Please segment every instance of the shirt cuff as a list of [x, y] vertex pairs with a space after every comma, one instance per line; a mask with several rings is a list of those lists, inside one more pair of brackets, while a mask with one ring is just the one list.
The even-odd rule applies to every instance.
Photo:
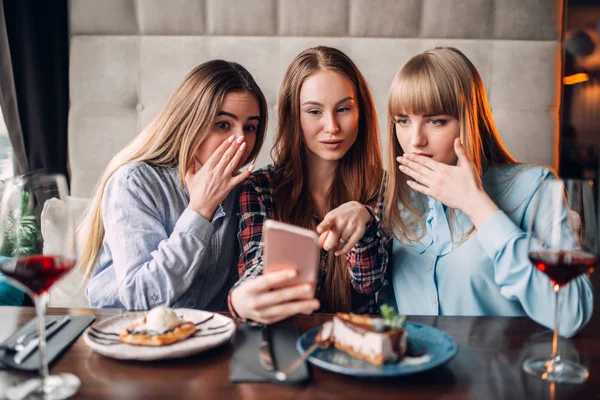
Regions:
[[235, 324], [246, 323], [252, 326], [263, 326], [263, 324], [250, 320], [240, 317], [235, 310], [232, 304], [232, 297], [231, 293], [233, 289], [229, 292], [227, 300], [228, 306], [228, 308], [233, 320], [234, 320]]
[[232, 304], [232, 298], [231, 291], [230, 291], [227, 298], [227, 302], [229, 311], [233, 319], [236, 323], [240, 323], [245, 322], [245, 319], [244, 319], [238, 315], [234, 308]]
[[189, 208], [186, 208], [176, 223], [174, 230], [175, 232], [186, 233], [193, 235], [204, 243], [209, 243], [214, 231], [212, 224], [200, 214]]
[[477, 231], [476, 237], [480, 244], [492, 260], [497, 259], [496, 255], [504, 250], [506, 244], [512, 236], [514, 236], [520, 232], [520, 228], [501, 210], [494, 213], [485, 223], [482, 228]]
[[363, 205], [369, 213], [371, 217], [370, 221], [366, 224], [365, 228], [365, 232], [363, 236], [357, 243], [358, 246], [364, 246], [368, 245], [373, 242], [376, 238], [377, 228], [378, 228], [377, 219], [374, 211], [371, 206]]

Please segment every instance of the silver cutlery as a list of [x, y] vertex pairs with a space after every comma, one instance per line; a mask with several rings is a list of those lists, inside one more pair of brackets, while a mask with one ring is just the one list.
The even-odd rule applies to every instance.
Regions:
[[276, 370], [275, 360], [273, 355], [273, 351], [269, 334], [269, 327], [265, 326], [262, 330], [262, 342], [260, 346], [258, 351], [259, 361], [261, 365], [265, 370], [272, 371]]
[[287, 380], [288, 376], [304, 362], [313, 352], [319, 348], [324, 349], [329, 348], [332, 344], [327, 340], [323, 340], [321, 341], [317, 341], [311, 346], [302, 354], [297, 358], [287, 367], [282, 371], [278, 371], [275, 375], [276, 379], [283, 382]]
[[[39, 337], [29, 342], [21, 351], [20, 351], [15, 355], [14, 360], [15, 364], [20, 364], [38, 347], [39, 343]], [[46, 333], [46, 341], [51, 337], [70, 321], [70, 316], [65, 316], [56, 324], [51, 327]]]
[[[36, 329], [33, 331], [25, 333], [18, 337], [16, 341], [12, 345], [8, 345], [4, 343], [0, 344], [0, 350], [4, 350], [8, 352], [17, 352], [22, 350], [29, 341], [29, 340], [34, 339], [38, 337], [38, 330]], [[45, 324], [46, 331], [59, 321], [55, 319]]]

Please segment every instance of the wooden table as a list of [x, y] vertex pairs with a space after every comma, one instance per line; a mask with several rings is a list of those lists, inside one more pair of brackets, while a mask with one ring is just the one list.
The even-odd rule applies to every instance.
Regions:
[[[84, 383], [75, 398], [86, 399], [158, 399], [169, 398], [270, 399], [367, 399], [371, 398], [418, 399], [577, 399], [600, 398], [600, 331], [596, 317], [574, 340], [561, 340], [560, 345], [563, 354], [568, 358], [577, 358], [590, 368], [590, 377], [585, 384], [577, 385], [560, 384], [552, 385], [525, 374], [521, 369], [522, 361], [532, 355], [545, 355], [550, 352], [551, 332], [527, 318], [483, 317], [409, 317], [411, 321], [434, 326], [447, 332], [454, 337], [459, 347], [458, 355], [446, 365], [427, 372], [398, 379], [361, 379], [334, 374], [314, 367], [311, 384], [297, 387], [266, 383], [231, 384], [228, 378], [232, 347], [227, 345], [181, 360], [150, 362], [126, 362], [107, 358], [93, 352], [80, 337], [53, 367], [50, 372], [74, 372]], [[0, 307], [0, 341], [5, 339], [22, 325], [35, 316], [33, 308]], [[114, 310], [66, 309], [50, 309], [48, 314], [97, 315], [97, 321], [119, 313]], [[330, 317], [326, 315], [296, 317], [301, 332], [321, 324]], [[0, 371], [0, 399], [3, 387], [28, 374]]]

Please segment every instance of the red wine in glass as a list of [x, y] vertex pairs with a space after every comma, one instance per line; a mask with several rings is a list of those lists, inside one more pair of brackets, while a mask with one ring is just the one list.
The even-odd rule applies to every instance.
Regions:
[[[15, 177], [4, 182], [0, 203], [0, 271], [6, 275], [7, 281], [24, 290], [32, 299], [36, 309], [39, 340], [40, 377], [17, 381], [6, 389], [3, 394], [7, 399], [35, 398], [54, 399], [66, 399], [76, 393], [81, 384], [81, 380], [71, 373], [49, 374], [48, 368], [45, 329], [45, 317], [50, 288], [74, 267], [77, 255], [75, 238], [76, 230], [71, 203], [68, 197], [68, 186], [65, 176], [35, 171], [26, 175]], [[43, 217], [45, 210], [52, 210], [55, 219], [60, 222], [52, 241], [48, 241], [44, 231]]]
[[18, 258], [17, 260], [11, 260], [3, 262], [0, 266], [0, 271], [9, 277], [14, 279], [28, 288], [37, 295], [47, 292], [52, 285], [70, 271], [76, 262], [60, 256], [30, 255]]
[[597, 257], [593, 254], [579, 251], [545, 250], [529, 252], [529, 260], [541, 271], [549, 277], [553, 286], [556, 285], [562, 287], [568, 284], [573, 278], [586, 273], [591, 274], [594, 270], [596, 265]]
[[[560, 179], [551, 177], [543, 181], [536, 189], [537, 194], [528, 207], [532, 213], [528, 227], [529, 243], [528, 257], [534, 267], [549, 278], [554, 296], [554, 320], [551, 357], [532, 357], [525, 360], [522, 365], [523, 370], [548, 382], [583, 383], [589, 378], [589, 369], [576, 361], [563, 358], [559, 352], [558, 343], [561, 307], [559, 302], [561, 289], [568, 290], [569, 309], [563, 311], [576, 312], [574, 308], [589, 300], [588, 294], [591, 290], [591, 285], [585, 274], [590, 274], [595, 268], [599, 252], [600, 236], [599, 221], [597, 217], [597, 186], [592, 180]], [[541, 295], [550, 296], [551, 292], [541, 286], [537, 289]], [[538, 283], [538, 276], [534, 276], [534, 281], [539, 285], [543, 285], [543, 278]], [[540, 303], [540, 309], [545, 309], [545, 304]]]

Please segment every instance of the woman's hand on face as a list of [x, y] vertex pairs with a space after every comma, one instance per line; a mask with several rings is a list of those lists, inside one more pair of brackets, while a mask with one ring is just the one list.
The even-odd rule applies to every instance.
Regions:
[[202, 167], [197, 171], [195, 171], [196, 158], [193, 159], [187, 170], [185, 179], [190, 195], [190, 200], [189, 207], [210, 221], [217, 207], [227, 196], [231, 190], [249, 176], [253, 168], [253, 164], [247, 169], [234, 176], [238, 166], [243, 159], [246, 147], [243, 136], [236, 139], [235, 136], [231, 136], [221, 144]]
[[365, 232], [366, 226], [371, 221], [371, 215], [364, 205], [355, 201], [351, 201], [341, 205], [328, 213], [317, 227], [317, 233], [320, 235], [319, 240], [319, 245], [324, 249], [328, 251], [336, 248], [335, 255], [338, 256], [344, 254], [350, 251], [363, 236]]
[[432, 197], [449, 207], [457, 209], [468, 215], [478, 228], [482, 225], [485, 220], [498, 209], [483, 189], [482, 183], [473, 163], [469, 158], [459, 138], [454, 141], [454, 149], [458, 157], [458, 164], [454, 166], [441, 163], [427, 157], [413, 154], [407, 154], [396, 159], [400, 163], [399, 170], [415, 180], [406, 182], [413, 189], [428, 196]]
[[288, 269], [262, 275], [244, 282], [234, 289], [231, 294], [232, 305], [235, 311], [240, 317], [264, 324], [271, 324], [298, 314], [310, 314], [320, 307], [319, 301], [314, 298], [314, 286], [308, 283], [303, 283], [285, 287], [280, 287], [291, 282], [297, 275], [297, 269]]

